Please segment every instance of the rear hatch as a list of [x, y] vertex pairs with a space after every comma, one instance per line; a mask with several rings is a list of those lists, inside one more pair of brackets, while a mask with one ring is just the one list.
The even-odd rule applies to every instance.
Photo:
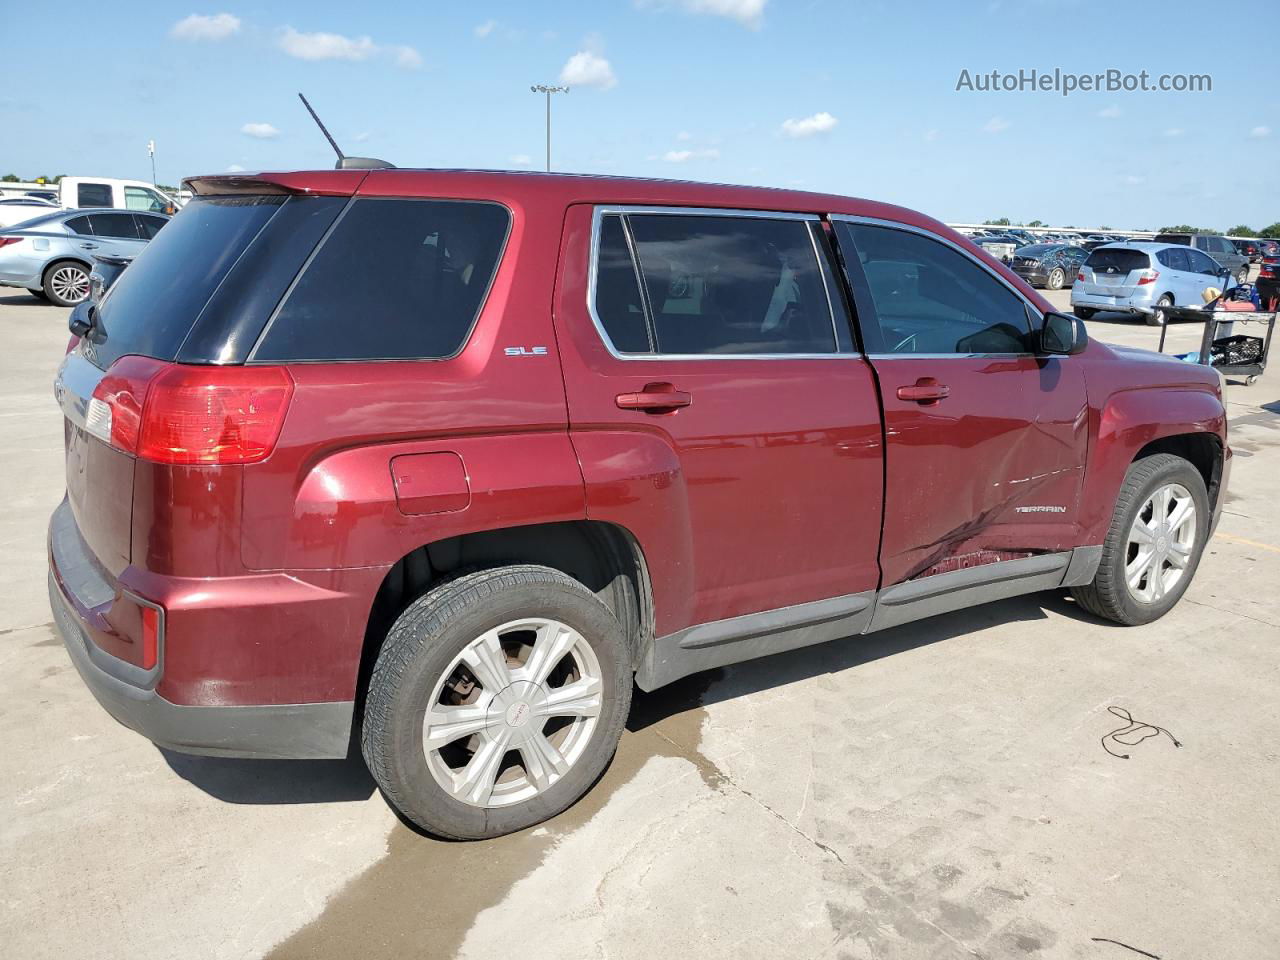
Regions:
[[1075, 287], [1085, 293], [1128, 299], [1151, 272], [1152, 263], [1149, 254], [1142, 250], [1104, 245], [1092, 251], [1081, 270], [1081, 275]]
[[132, 542], [136, 457], [114, 442], [130, 414], [136, 423], [143, 413], [118, 401], [141, 383], [137, 403], [144, 402], [148, 379], [170, 364], [241, 365], [285, 290], [365, 174], [352, 171], [342, 196], [301, 196], [276, 181], [223, 178], [195, 182], [201, 192], [147, 246], [110, 289], [93, 314], [94, 326], [65, 357], [54, 388], [64, 415], [67, 496], [81, 538], [103, 568], [115, 577], [135, 558]]

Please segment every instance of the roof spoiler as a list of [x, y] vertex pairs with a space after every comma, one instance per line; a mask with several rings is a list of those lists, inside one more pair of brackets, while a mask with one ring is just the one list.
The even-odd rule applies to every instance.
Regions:
[[345, 155], [327, 129], [303, 94], [299, 91], [298, 95], [304, 106], [337, 155], [336, 169], [340, 170], [353, 169], [361, 170], [384, 169], [394, 169], [394, 164], [376, 158], [354, 157]]

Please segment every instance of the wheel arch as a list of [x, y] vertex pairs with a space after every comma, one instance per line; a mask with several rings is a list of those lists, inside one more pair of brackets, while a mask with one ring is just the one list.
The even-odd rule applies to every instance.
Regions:
[[580, 582], [601, 600], [623, 624], [634, 670], [653, 631], [653, 603], [648, 566], [641, 544], [631, 532], [618, 524], [589, 520], [574, 520], [473, 531], [422, 544], [405, 554], [388, 569], [374, 596], [365, 628], [357, 681], [357, 725], [362, 714], [365, 690], [389, 626], [412, 601], [434, 586], [464, 573], [516, 564], [537, 564], [553, 568]]

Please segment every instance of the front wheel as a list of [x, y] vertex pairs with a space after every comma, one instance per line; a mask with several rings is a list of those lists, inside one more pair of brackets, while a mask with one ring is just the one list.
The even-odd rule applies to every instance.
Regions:
[[42, 288], [26, 288], [29, 294], [40, 301], [47, 302], [49, 298]]
[[1207, 538], [1210, 512], [1204, 479], [1190, 462], [1170, 454], [1158, 454], [1133, 463], [1126, 474], [1103, 548], [1102, 558], [1092, 583], [1071, 589], [1078, 603], [1092, 613], [1125, 625], [1145, 624], [1161, 617], [1178, 602], [1195, 574]]
[[1081, 320], [1087, 320], [1092, 319], [1096, 314], [1098, 310], [1082, 307], [1073, 307], [1074, 314]]
[[608, 608], [580, 583], [548, 567], [519, 565], [472, 573], [437, 586], [409, 606], [394, 623], [379, 654], [368, 686], [361, 750], [385, 797], [409, 820], [435, 835], [458, 839], [489, 838], [519, 830], [556, 815], [578, 800], [602, 773], [615, 751], [630, 705], [632, 674], [624, 630]]
[[1249, 275], [1249, 268], [1247, 265], [1240, 268], [1236, 275], [1237, 285], [1243, 285], [1247, 283]]

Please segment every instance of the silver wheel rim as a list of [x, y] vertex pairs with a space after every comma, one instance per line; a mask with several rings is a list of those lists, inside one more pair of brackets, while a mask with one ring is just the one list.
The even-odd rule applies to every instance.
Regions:
[[527, 618], [500, 625], [470, 642], [453, 660], [437, 682], [423, 720], [422, 741], [427, 764], [437, 783], [453, 798], [471, 806], [491, 808], [520, 803], [548, 790], [565, 776], [581, 758], [597, 726], [603, 699], [603, 681], [598, 659], [585, 637], [563, 622], [543, 618]]
[[87, 296], [89, 291], [89, 280], [88, 275], [78, 268], [65, 266], [54, 271], [50, 279], [50, 285], [54, 294], [64, 301], [71, 302], [79, 302]]
[[1150, 495], [1139, 510], [1129, 531], [1126, 554], [1125, 579], [1129, 593], [1138, 602], [1147, 604], [1159, 602], [1175, 589], [1190, 565], [1196, 540], [1196, 508], [1190, 492], [1182, 484], [1170, 483], [1160, 487]]
[[1049, 275], [1049, 284], [1052, 289], [1060, 289], [1062, 286], [1065, 279], [1065, 276], [1060, 269], [1056, 269]]

